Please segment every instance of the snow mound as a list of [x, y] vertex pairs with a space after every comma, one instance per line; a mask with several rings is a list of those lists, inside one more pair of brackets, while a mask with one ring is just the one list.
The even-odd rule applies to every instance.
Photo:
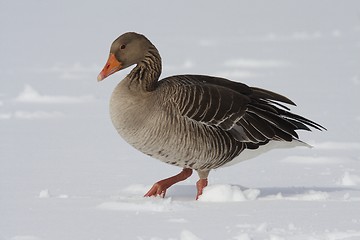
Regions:
[[359, 150], [360, 148], [360, 143], [358, 142], [322, 142], [318, 143], [312, 143], [317, 149], [332, 150]]
[[204, 190], [203, 194], [199, 197], [199, 201], [206, 202], [237, 202], [251, 200], [255, 200], [260, 194], [260, 190], [256, 189], [247, 189], [243, 191], [241, 189], [239, 186], [225, 185], [210, 185], [212, 186], [207, 186]]
[[329, 198], [329, 194], [326, 192], [311, 190], [301, 194], [296, 194], [292, 195], [284, 196], [281, 192], [275, 195], [271, 195], [264, 198], [262, 199], [273, 200], [286, 200], [305, 201], [319, 201], [326, 200]]
[[29, 119], [27, 120], [36, 119], [47, 119], [64, 117], [64, 114], [60, 112], [56, 111], [37, 111], [33, 112], [23, 111], [17, 111], [14, 113], [14, 117], [18, 119]]
[[41, 190], [39, 194], [39, 198], [50, 198], [51, 197], [50, 193], [48, 189], [43, 189], [45, 190]]
[[251, 240], [252, 239], [248, 233], [243, 233], [239, 234], [239, 235], [234, 237], [234, 239], [239, 240]]
[[15, 101], [25, 103], [38, 103], [53, 104], [66, 103], [64, 104], [73, 103], [80, 103], [89, 102], [94, 100], [94, 97], [90, 95], [84, 96], [60, 96], [42, 95], [31, 86], [29, 85], [25, 85], [24, 89], [15, 99]]
[[10, 113], [0, 113], [0, 120], [7, 120], [11, 118], [12, 116], [12, 114]]
[[146, 186], [142, 184], [133, 184], [123, 189], [123, 192], [131, 194], [140, 195], [138, 194], [143, 195], [151, 188], [150, 184], [149, 186]]
[[333, 157], [327, 157], [319, 156], [321, 157], [302, 156], [290, 156], [283, 159], [282, 162], [296, 164], [316, 165], [320, 165], [325, 164], [323, 165], [330, 164], [338, 164], [344, 161], [339, 158]]
[[243, 68], [276, 68], [285, 66], [289, 65], [289, 63], [285, 61], [272, 59], [265, 59], [267, 60], [261, 59], [246, 59], [240, 58], [242, 59], [233, 59], [225, 61], [224, 66], [228, 67]]
[[18, 119], [32, 120], [35, 119], [49, 119], [60, 118], [65, 116], [62, 112], [56, 111], [33, 111], [31, 112], [27, 111], [23, 111], [19, 110], [21, 111], [16, 111], [13, 113], [10, 112], [6, 113], [0, 113], [0, 120], [8, 120], [13, 118]]
[[183, 230], [180, 235], [180, 240], [201, 240], [201, 239], [188, 230]]
[[222, 76], [228, 78], [242, 79], [243, 78], [254, 78], [259, 76], [261, 74], [257, 73], [253, 72], [255, 71], [242, 70], [234, 69], [230, 69], [232, 70], [228, 70], [220, 71], [216, 72], [215, 75]]
[[348, 173], [350, 172], [345, 172], [341, 179], [338, 182], [339, 185], [346, 186], [355, 186], [360, 184], [360, 176], [353, 174]]
[[181, 207], [177, 204], [173, 202], [171, 198], [151, 197], [122, 197], [115, 201], [105, 202], [97, 206], [100, 209], [107, 210], [122, 211], [145, 212], [166, 212], [178, 210]]
[[323, 234], [328, 238], [325, 239], [332, 239], [336, 240], [347, 239], [360, 239], [357, 237], [360, 237], [360, 231], [350, 230], [345, 232], [341, 231], [334, 231]]
[[20, 236], [15, 236], [10, 239], [12, 240], [40, 240], [41, 238], [35, 236], [27, 235], [18, 235]]

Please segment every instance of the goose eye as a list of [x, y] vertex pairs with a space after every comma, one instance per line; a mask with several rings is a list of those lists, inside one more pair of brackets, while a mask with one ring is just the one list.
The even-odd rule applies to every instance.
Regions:
[[122, 45], [121, 44], [120, 49], [125, 49], [126, 47], [126, 45]]

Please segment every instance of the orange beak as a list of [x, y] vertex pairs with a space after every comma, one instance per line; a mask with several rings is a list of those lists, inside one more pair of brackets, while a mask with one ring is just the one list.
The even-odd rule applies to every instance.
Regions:
[[122, 63], [118, 61], [113, 53], [110, 53], [109, 57], [107, 61], [107, 62], [104, 67], [100, 73], [97, 78], [98, 81], [101, 81], [110, 75], [118, 71], [122, 68]]

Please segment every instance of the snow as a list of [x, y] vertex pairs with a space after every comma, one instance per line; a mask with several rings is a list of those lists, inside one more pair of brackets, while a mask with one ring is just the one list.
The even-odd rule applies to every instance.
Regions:
[[279, 193], [275, 195], [267, 196], [266, 199], [273, 200], [287, 200], [306, 201], [315, 201], [326, 200], [329, 198], [329, 194], [327, 192], [323, 192], [319, 191], [310, 190], [302, 194], [297, 194], [290, 196], [283, 196], [283, 195], [280, 191]]
[[318, 149], [333, 150], [360, 150], [360, 142], [323, 142], [321, 143], [316, 143], [312, 144]]
[[261, 192], [257, 189], [249, 189], [242, 191], [239, 186], [221, 185], [213, 185], [207, 187], [199, 198], [199, 201], [208, 202], [236, 202], [250, 200], [255, 200], [260, 193]]
[[34, 236], [30, 236], [23, 235], [19, 236], [16, 236], [10, 239], [13, 240], [38, 240], [42, 239]]
[[324, 157], [318, 156], [314, 157], [308, 156], [288, 156], [281, 161], [287, 163], [300, 164], [302, 165], [307, 164], [312, 165], [317, 164], [322, 165], [339, 164], [344, 161], [343, 160], [343, 159], [335, 157]]
[[39, 198], [50, 198], [51, 194], [50, 196], [50, 193], [48, 189], [43, 189], [45, 190], [41, 190], [39, 194]]
[[219, 71], [212, 75], [221, 76], [222, 76], [225, 78], [229, 78], [234, 79], [232, 78], [243, 79], [249, 79], [257, 77], [262, 75], [260, 73], [256, 73], [251, 71], [245, 70], [231, 69], [233, 70], [227, 70]]
[[360, 176], [353, 174], [351, 174], [347, 171], [346, 171], [338, 183], [343, 186], [353, 186], [360, 185]]
[[[1, 4], [0, 13], [1, 42], [0, 49], [0, 240], [115, 240], [124, 239], [147, 240], [280, 240], [360, 240], [360, 116], [360, 67], [360, 29], [358, 1], [334, 2], [328, 5], [321, 1], [229, 1], [225, 3], [217, 1], [175, 1], [170, 5], [165, 1], [89, 1], [22, 1], [7, 1]], [[112, 127], [108, 111], [108, 101], [113, 88], [131, 69], [126, 69], [99, 83], [95, 80], [106, 60], [110, 44], [117, 36], [126, 31], [142, 32], [159, 48], [164, 64], [162, 77], [184, 73], [217, 75], [278, 92], [287, 96], [298, 105], [290, 110], [324, 125], [329, 131], [299, 132], [301, 139], [313, 146], [273, 150], [241, 163], [212, 171], [209, 176], [209, 184], [200, 199], [195, 201], [197, 175], [169, 188], [165, 198], [156, 197], [146, 198], [142, 197], [155, 182], [180, 172], [179, 168], [164, 164], [140, 153], [123, 141]]]
[[245, 68], [273, 68], [284, 67], [290, 64], [284, 61], [272, 59], [245, 59], [241, 58], [239, 59], [233, 59], [225, 61], [224, 66], [228, 67]]
[[15, 118], [22, 119], [40, 119], [55, 118], [64, 117], [64, 114], [60, 112], [56, 111], [36, 111], [32, 112], [26, 111], [15, 111], [14, 116]]
[[23, 91], [19, 93], [19, 94], [15, 99], [15, 101], [27, 103], [43, 103], [50, 104], [59, 103], [57, 104], [64, 103], [81, 103], [91, 101], [93, 100], [93, 97], [89, 95], [90, 96], [79, 96], [75, 97], [67, 96], [56, 96], [42, 95], [35, 90], [34, 88], [27, 84], [25, 86]]
[[125, 198], [121, 199], [121, 198], [117, 199], [117, 201], [101, 203], [98, 207], [98, 208], [108, 210], [124, 211], [147, 212], [162, 212], [175, 211], [176, 207], [172, 203], [171, 198], [167, 198], [165, 199], [157, 197], [155, 199], [153, 198], [149, 198], [145, 199], [143, 197], [139, 198]]

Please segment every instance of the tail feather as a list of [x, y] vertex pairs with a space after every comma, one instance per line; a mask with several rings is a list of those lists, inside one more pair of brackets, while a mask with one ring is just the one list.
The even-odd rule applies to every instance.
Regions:
[[281, 114], [286, 117], [292, 119], [294, 119], [302, 123], [310, 126], [316, 129], [321, 131], [323, 130], [327, 130], [326, 128], [319, 124], [306, 118], [296, 114], [283, 110], [281, 110], [280, 113]]
[[284, 96], [274, 92], [260, 88], [252, 87], [251, 88], [255, 97], [269, 100], [273, 100], [285, 103], [296, 106], [296, 104], [288, 98]]
[[252, 106], [247, 109], [251, 112], [252, 112], [267, 121], [272, 125], [284, 132], [287, 133], [296, 138], [298, 138], [298, 134], [295, 132], [296, 128], [294, 125], [285, 118], [282, 118], [281, 115], [277, 115], [271, 112]]

